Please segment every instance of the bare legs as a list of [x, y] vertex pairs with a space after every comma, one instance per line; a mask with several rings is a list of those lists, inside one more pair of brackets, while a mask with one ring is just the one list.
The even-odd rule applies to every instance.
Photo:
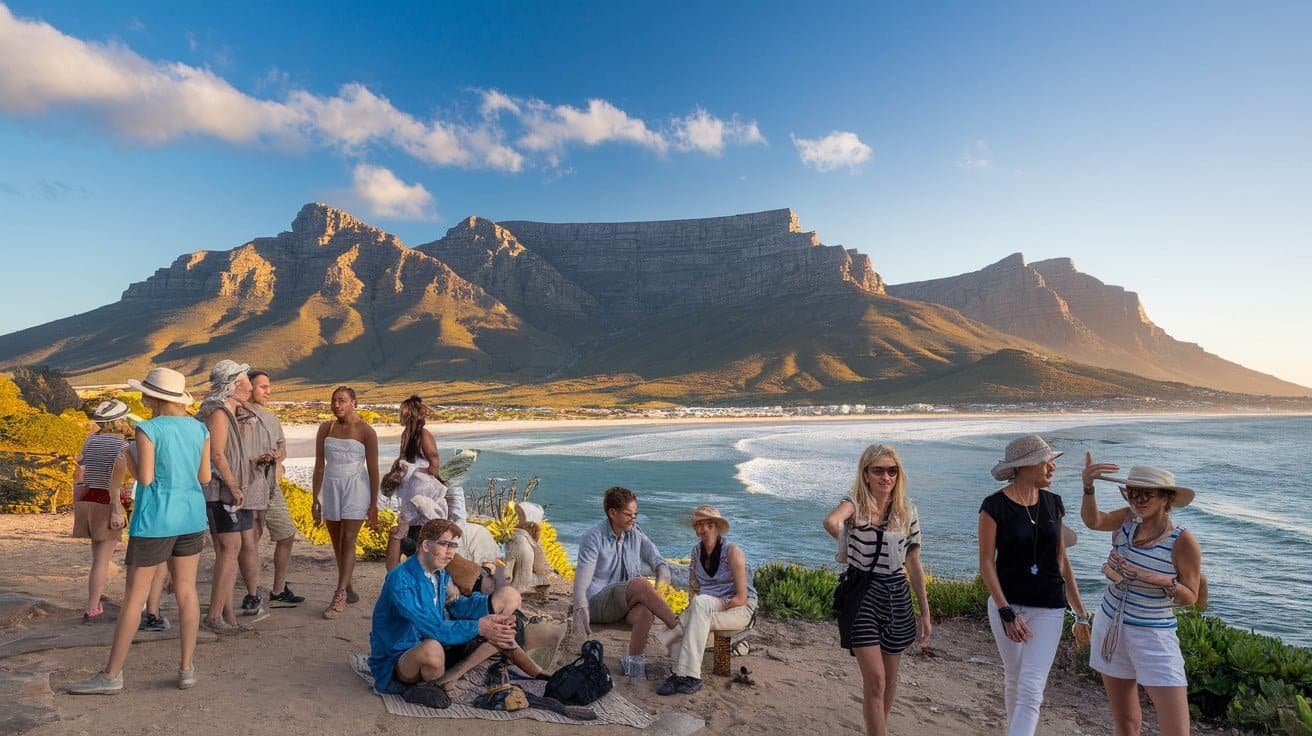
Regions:
[[238, 556], [241, 544], [241, 534], [237, 532], [211, 534], [215, 551], [215, 561], [213, 573], [209, 606], [206, 618], [211, 622], [217, 622], [221, 619], [232, 625], [236, 625], [236, 619], [232, 609], [232, 596], [238, 570]]
[[[169, 567], [162, 565], [157, 567], [151, 581], [150, 589], [146, 604], [146, 611], [157, 617], [160, 617], [160, 608], [165, 587], [169, 574]], [[195, 574], [193, 570], [192, 590], [194, 595], [194, 580]]]
[[[1140, 736], [1142, 725], [1142, 718], [1137, 681], [1112, 677], [1104, 674], [1102, 677], [1113, 716], [1115, 736]], [[1157, 713], [1159, 730], [1162, 736], [1187, 736], [1190, 729], [1190, 719], [1187, 701], [1187, 691], [1185, 687], [1145, 687]]]
[[887, 732], [887, 721], [895, 696], [900, 655], [884, 654], [880, 646], [858, 647], [854, 651], [863, 680], [863, 710], [867, 736], [885, 736]]
[[101, 609], [101, 599], [107, 583], [109, 566], [114, 549], [118, 543], [117, 539], [91, 542], [92, 560], [88, 583], [88, 596], [85, 610], [90, 613]]
[[[251, 528], [240, 532], [240, 545], [237, 559], [242, 579], [248, 595], [257, 595], [260, 566], [258, 548], [260, 532], [254, 523]], [[263, 512], [254, 512], [262, 516]]]
[[[148, 597], [155, 577], [162, 578], [164, 563], [149, 567], [128, 567], [124, 603], [117, 623], [105, 674], [113, 679], [121, 673], [133, 639], [140, 623], [142, 608]], [[199, 554], [185, 557], [171, 557], [167, 564], [174, 581], [174, 591], [179, 605], [181, 650], [179, 669], [192, 669], [199, 619], [199, 606], [196, 591], [196, 576]]]
[[271, 589], [272, 593], [281, 593], [286, 585], [286, 575], [290, 563], [295, 536], [275, 541], [274, 559], [274, 571]]
[[324, 520], [331, 539], [338, 571], [337, 591], [345, 592], [350, 585], [356, 559], [355, 547], [359, 531], [364, 520], [348, 519], [338, 521]]
[[677, 625], [678, 619], [651, 583], [643, 577], [631, 579], [626, 588], [626, 598], [629, 610], [624, 620], [632, 627], [628, 654], [633, 655], [642, 654], [645, 649], [648, 635], [654, 619], [658, 618], [668, 627], [672, 629]]

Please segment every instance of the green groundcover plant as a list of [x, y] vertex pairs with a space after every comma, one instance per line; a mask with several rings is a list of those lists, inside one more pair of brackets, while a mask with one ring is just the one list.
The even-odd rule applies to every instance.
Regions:
[[[1189, 702], [1195, 717], [1259, 733], [1282, 734], [1286, 736], [1312, 736], [1312, 650], [1283, 643], [1278, 639], [1229, 626], [1218, 618], [1187, 609], [1177, 610], [1179, 637], [1189, 683]], [[796, 564], [770, 563], [756, 570], [754, 581], [762, 613], [776, 618], [831, 619], [833, 593], [839, 573], [825, 568], [811, 568]], [[972, 580], [950, 580], [927, 575], [926, 587], [934, 620], [956, 617], [985, 618], [988, 592], [978, 575]], [[1079, 671], [1091, 677], [1095, 674], [1087, 668], [1088, 649], [1075, 653]]]

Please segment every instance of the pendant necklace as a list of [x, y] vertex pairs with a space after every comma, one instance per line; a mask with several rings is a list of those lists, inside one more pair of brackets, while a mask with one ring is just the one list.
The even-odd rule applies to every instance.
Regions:
[[1033, 563], [1029, 569], [1031, 575], [1037, 576], [1039, 571], [1037, 563], [1037, 542], [1038, 538], [1037, 521], [1038, 512], [1037, 510], [1035, 516], [1031, 516], [1028, 510], [1028, 506], [1020, 503], [1025, 513], [1026, 517], [1032, 524], [1033, 545], [1032, 554], [1032, 559]]

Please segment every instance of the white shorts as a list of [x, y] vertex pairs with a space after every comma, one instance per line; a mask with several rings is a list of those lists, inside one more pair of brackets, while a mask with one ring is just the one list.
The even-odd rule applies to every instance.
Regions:
[[1093, 626], [1090, 650], [1090, 665], [1092, 669], [1111, 677], [1137, 681], [1139, 685], [1151, 687], [1187, 687], [1184, 662], [1175, 628], [1156, 628], [1123, 624], [1115, 650], [1110, 660], [1102, 657], [1102, 643], [1111, 625], [1111, 619], [1103, 615], [1096, 615]]
[[325, 477], [322, 482], [320, 495], [322, 519], [330, 521], [353, 520], [363, 520], [367, 518], [371, 497], [368, 475], [351, 477]]

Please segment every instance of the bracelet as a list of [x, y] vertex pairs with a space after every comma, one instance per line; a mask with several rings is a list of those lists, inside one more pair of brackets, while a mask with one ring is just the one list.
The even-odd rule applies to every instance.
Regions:
[[1083, 489], [1083, 495], [1093, 495], [1095, 492], [1095, 488], [1092, 486], [1085, 486]]
[[1016, 615], [1012, 607], [1008, 605], [998, 609], [998, 613], [1001, 620], [1005, 623], [1010, 623], [1014, 622]]

